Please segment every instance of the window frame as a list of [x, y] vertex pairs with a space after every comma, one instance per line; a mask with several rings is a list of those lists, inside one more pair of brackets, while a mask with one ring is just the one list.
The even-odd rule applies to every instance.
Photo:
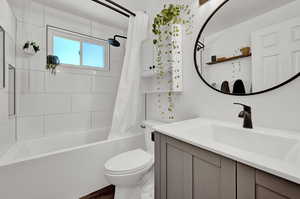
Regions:
[[[106, 40], [79, 33], [59, 28], [47, 25], [47, 55], [53, 55], [53, 40], [55, 36], [80, 42], [80, 65], [66, 64], [61, 64], [59, 65], [65, 68], [77, 69], [88, 70], [92, 70], [108, 72], [110, 71], [110, 46]], [[97, 67], [93, 66], [83, 65], [83, 43], [85, 42], [96, 45], [103, 46], [105, 49], [105, 67]]]

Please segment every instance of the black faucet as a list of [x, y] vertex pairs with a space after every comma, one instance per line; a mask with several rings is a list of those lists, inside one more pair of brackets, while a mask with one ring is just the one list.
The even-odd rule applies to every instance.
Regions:
[[243, 118], [244, 120], [243, 124], [243, 128], [252, 129], [253, 129], [252, 116], [252, 114], [251, 107], [240, 103], [234, 103], [235, 105], [239, 105], [243, 106], [244, 110], [239, 113], [238, 117]]

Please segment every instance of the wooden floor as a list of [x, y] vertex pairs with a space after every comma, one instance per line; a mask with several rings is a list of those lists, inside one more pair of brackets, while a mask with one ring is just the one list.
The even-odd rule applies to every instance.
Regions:
[[97, 196], [90, 199], [114, 199], [114, 195], [110, 194], [111, 195], [98, 196], [97, 198]]
[[109, 186], [104, 188], [100, 190], [90, 194], [79, 199], [114, 199], [115, 187], [112, 185]]

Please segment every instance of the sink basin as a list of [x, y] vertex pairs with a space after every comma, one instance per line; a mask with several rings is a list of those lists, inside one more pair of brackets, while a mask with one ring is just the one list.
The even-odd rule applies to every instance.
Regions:
[[243, 150], [274, 158], [285, 159], [288, 155], [297, 145], [299, 143], [298, 140], [275, 136], [261, 133], [254, 130], [249, 130], [217, 125], [212, 124], [211, 127], [213, 139], [217, 142], [237, 148]]
[[300, 165], [300, 139], [295, 139], [292, 135], [292, 137], [287, 136], [285, 132], [279, 131], [282, 132], [278, 134], [278, 131], [271, 129], [253, 128], [255, 129], [245, 129], [236, 125], [226, 123], [218, 122], [202, 122], [197, 124], [193, 123], [185, 122], [185, 124], [176, 126], [173, 131], [176, 135], [180, 135], [181, 138], [191, 139], [197, 142], [200, 142], [206, 144], [210, 143], [211, 145], [217, 144], [233, 148], [242, 151], [250, 152], [256, 155], [265, 156], [269, 158], [273, 158], [286, 161], [295, 163]]
[[240, 125], [232, 123], [208, 119], [202, 118], [198, 118], [161, 126], [154, 129], [161, 133], [203, 149], [220, 155], [261, 170], [300, 184], [300, 173], [299, 169], [300, 165], [300, 133], [296, 132], [255, 127], [254, 129], [245, 129]]

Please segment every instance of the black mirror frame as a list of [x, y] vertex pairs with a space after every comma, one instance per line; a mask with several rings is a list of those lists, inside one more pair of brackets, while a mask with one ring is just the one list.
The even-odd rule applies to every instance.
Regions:
[[[6, 84], [5, 86], [6, 78], [5, 80], [5, 75], [6, 69], [5, 71], [6, 65], [6, 60], [5, 45], [6, 47], [5, 42], [6, 42], [5, 39], [6, 41], [5, 34], [5, 30], [1, 25], [0, 27], [0, 31], [4, 32], [3, 33], [3, 70], [2, 68], [3, 72], [3, 80], [1, 88], [5, 88]], [[0, 69], [1, 71], [1, 67]]]
[[215, 88], [208, 83], [202, 76], [199, 70], [199, 67], [197, 61], [197, 52], [202, 49], [204, 48], [204, 46], [200, 41], [202, 35], [206, 27], [210, 21], [215, 15], [224, 5], [230, 1], [231, 0], [224, 0], [213, 12], [208, 18], [205, 22], [200, 31], [198, 35], [195, 43], [194, 52], [194, 64], [198, 75], [201, 79], [207, 86], [220, 93], [233, 96], [247, 96], [256, 95], [268, 92], [274, 90], [287, 84], [298, 78], [300, 76], [300, 72], [286, 81], [285, 81], [282, 83], [271, 88], [261, 91], [252, 93], [244, 94], [237, 94], [222, 92], [222, 91]]

